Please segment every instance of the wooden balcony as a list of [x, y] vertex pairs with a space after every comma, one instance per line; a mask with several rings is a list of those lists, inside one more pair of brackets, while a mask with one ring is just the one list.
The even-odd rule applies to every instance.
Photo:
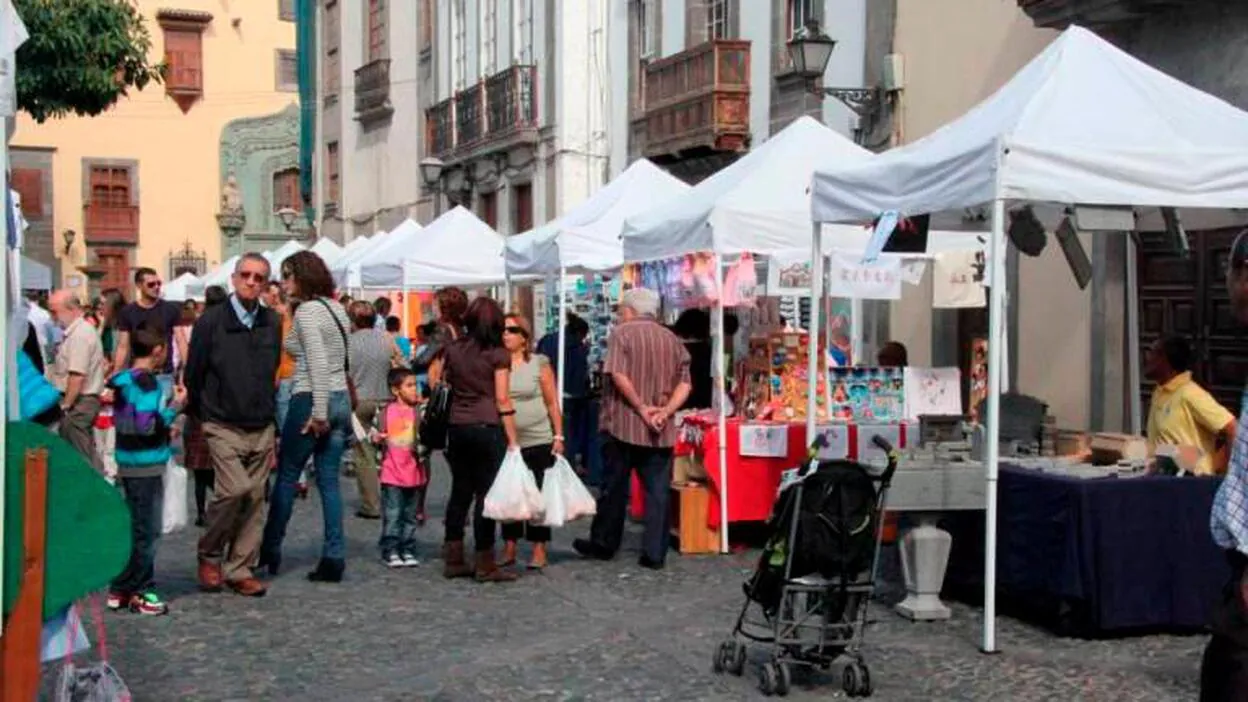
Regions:
[[1037, 27], [1064, 29], [1072, 24], [1081, 24], [1093, 28], [1106, 27], [1131, 22], [1152, 15], [1191, 5], [1206, 0], [1018, 0], [1018, 5], [1030, 18]]
[[738, 40], [713, 40], [666, 58], [649, 63], [645, 68], [642, 100], [645, 142], [641, 149], [643, 155], [664, 160], [677, 159], [695, 152], [733, 152], [747, 149], [749, 136], [749, 89], [750, 42]]
[[390, 59], [379, 59], [366, 64], [355, 70], [354, 74], [355, 110], [355, 119], [365, 125], [381, 122], [389, 118], [395, 112], [390, 99]]
[[89, 204], [84, 207], [84, 230], [86, 243], [90, 245], [121, 245], [136, 246], [139, 241], [139, 208], [135, 206], [120, 206], [108, 207]]
[[537, 71], [535, 66], [512, 66], [486, 78], [428, 109], [426, 113], [426, 147], [428, 152], [448, 162], [461, 162], [524, 144], [536, 145], [538, 138], [538, 95], [536, 87]]

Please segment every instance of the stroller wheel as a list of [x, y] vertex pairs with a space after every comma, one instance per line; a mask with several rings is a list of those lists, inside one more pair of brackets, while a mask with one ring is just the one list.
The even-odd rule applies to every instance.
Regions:
[[759, 689], [765, 695], [787, 696], [791, 685], [791, 675], [787, 664], [772, 661], [768, 661], [761, 666], [759, 676]]
[[860, 662], [854, 661], [846, 666], [843, 673], [843, 689], [848, 697], [868, 697], [874, 692], [868, 668]]
[[712, 668], [713, 672], [717, 674], [725, 672], [728, 668], [729, 662], [729, 658], [728, 647], [730, 643], [726, 641], [720, 643], [716, 649], [713, 658]]
[[747, 651], [745, 645], [736, 641], [726, 642], [732, 655], [726, 659], [727, 663], [725, 670], [735, 676], [740, 676], [743, 674], [747, 658]]

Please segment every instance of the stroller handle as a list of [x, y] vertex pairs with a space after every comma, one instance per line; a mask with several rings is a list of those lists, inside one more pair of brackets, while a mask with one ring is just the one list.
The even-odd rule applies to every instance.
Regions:
[[881, 483], [886, 486], [890, 484], [891, 479], [897, 468], [899, 456], [897, 451], [889, 441], [882, 436], [877, 434], [871, 440], [874, 445], [886, 454], [887, 458], [887, 466], [880, 478]]

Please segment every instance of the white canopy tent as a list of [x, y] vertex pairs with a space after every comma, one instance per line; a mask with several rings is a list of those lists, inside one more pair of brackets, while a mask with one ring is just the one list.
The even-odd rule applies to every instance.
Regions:
[[451, 285], [479, 287], [503, 284], [506, 278], [503, 254], [505, 238], [463, 206], [457, 206], [428, 225], [407, 250], [401, 264], [403, 274], [402, 289], [427, 289]]
[[236, 265], [241, 255], [233, 255], [216, 268], [202, 276], [201, 281], [205, 289], [214, 285], [230, 289], [230, 279]]
[[49, 291], [53, 288], [51, 268], [22, 254], [20, 260], [21, 290], [38, 290]]
[[[959, 119], [923, 139], [859, 165], [829, 164], [831, 170], [814, 175], [811, 207], [817, 233], [821, 222], [866, 222], [886, 211], [915, 214], [958, 210], [993, 203], [989, 260], [1004, 261], [1005, 200], [1148, 207], [1235, 208], [1248, 203], [1248, 113], [1155, 70], [1080, 27], [1071, 27], [992, 96]], [[995, 651], [996, 518], [999, 451], [999, 398], [1002, 381], [1005, 265], [990, 265], [990, 313], [986, 477], [987, 481], [983, 650]]]
[[279, 277], [279, 270], [282, 262], [291, 255], [297, 252], [305, 250], [304, 246], [293, 238], [285, 242], [277, 249], [270, 252], [267, 251], [262, 254], [269, 260], [271, 267], [271, 277], [275, 279]]
[[321, 257], [327, 266], [332, 266], [342, 254], [344, 249], [331, 239], [324, 237], [320, 237], [309, 250]]
[[189, 272], [185, 272], [166, 285], [163, 292], [163, 297], [167, 300], [180, 302], [188, 300], [202, 300], [205, 287], [200, 278]]
[[556, 220], [529, 232], [508, 238], [505, 253], [508, 275], [545, 274], [560, 272], [607, 271], [620, 268], [624, 261], [621, 233], [626, 218], [639, 215], [690, 191], [689, 186], [646, 159], [640, 159], [574, 209]]
[[352, 242], [335, 263], [330, 266], [331, 273], [339, 287], [360, 288], [360, 268], [359, 263], [376, 247], [382, 245], [388, 236], [388, 232], [379, 231], [371, 237], [358, 239]]
[[398, 289], [403, 287], [404, 279], [403, 270], [404, 258], [422, 235], [423, 228], [412, 219], [407, 219], [394, 229], [379, 243], [370, 248], [365, 256], [358, 261], [359, 287], [375, 289]]

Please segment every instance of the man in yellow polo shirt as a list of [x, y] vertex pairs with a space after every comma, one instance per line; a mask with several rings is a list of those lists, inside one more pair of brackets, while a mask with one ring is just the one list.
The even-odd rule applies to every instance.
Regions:
[[1195, 468], [1197, 475], [1223, 474], [1226, 470], [1227, 449], [1233, 442], [1236, 427], [1234, 416], [1193, 380], [1191, 372], [1191, 346], [1185, 338], [1172, 336], [1159, 339], [1149, 349], [1145, 358], [1145, 374], [1157, 385], [1151, 399], [1147, 428], [1149, 454], [1154, 455], [1158, 445], [1188, 446], [1198, 448], [1201, 454]]

